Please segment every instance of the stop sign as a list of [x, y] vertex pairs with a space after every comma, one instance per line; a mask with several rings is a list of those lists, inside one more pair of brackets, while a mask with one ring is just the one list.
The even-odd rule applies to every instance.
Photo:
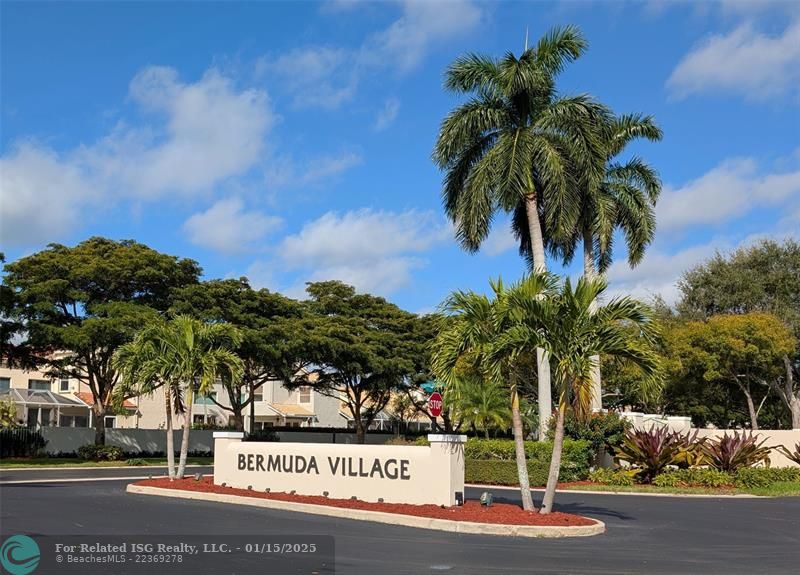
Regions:
[[430, 395], [428, 402], [429, 410], [431, 416], [436, 417], [440, 416], [442, 412], [443, 402], [442, 397], [439, 392], [435, 392]]

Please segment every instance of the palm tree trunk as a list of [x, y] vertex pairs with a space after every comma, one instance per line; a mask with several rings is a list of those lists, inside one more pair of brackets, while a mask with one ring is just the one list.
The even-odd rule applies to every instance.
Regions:
[[185, 471], [189, 445], [189, 439], [192, 421], [193, 390], [191, 385], [187, 386], [186, 399], [186, 406], [184, 414], [183, 431], [179, 463], [177, 474], [177, 479], [182, 479], [184, 475]]
[[564, 426], [566, 406], [561, 402], [558, 410], [556, 422], [556, 426], [553, 445], [553, 449], [547, 484], [540, 513], [546, 514], [552, 511], [556, 488], [559, 479], [560, 467], [564, 436]]
[[175, 467], [174, 444], [172, 417], [171, 395], [169, 386], [164, 386], [165, 394], [166, 422], [166, 454], [168, 471], [168, 475], [171, 481], [175, 478]]
[[[552, 414], [551, 376], [548, 354], [541, 347], [537, 352], [539, 432], [539, 440], [544, 441], [546, 437], [550, 419]], [[535, 193], [530, 193], [525, 200], [526, 213], [531, 241], [531, 251], [533, 258], [534, 272], [546, 272], [546, 263], [543, 236], [537, 208], [537, 202]]]
[[[591, 407], [593, 411], [600, 411], [602, 408], [602, 390], [600, 364], [600, 359], [599, 355], [595, 355], [591, 357], [592, 365], [591, 369], [592, 393]], [[593, 245], [593, 239], [590, 231], [586, 230], [583, 236], [583, 243], [584, 277], [587, 280], [594, 280], [596, 276]], [[597, 310], [598, 305], [596, 299], [592, 301], [589, 310], [593, 315]]]
[[515, 447], [515, 452], [521, 495], [523, 509], [527, 511], [536, 511], [531, 494], [524, 443], [524, 435], [521, 416], [519, 406], [519, 396], [515, 387], [512, 391], [512, 422]]

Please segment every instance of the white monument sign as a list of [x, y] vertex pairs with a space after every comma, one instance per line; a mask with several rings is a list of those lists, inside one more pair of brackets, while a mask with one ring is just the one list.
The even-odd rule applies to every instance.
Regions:
[[255, 491], [294, 492], [301, 495], [327, 495], [332, 498], [348, 499], [354, 496], [363, 501], [384, 501], [390, 503], [431, 504], [451, 506], [463, 501], [464, 483], [464, 443], [467, 437], [459, 435], [428, 435], [430, 446], [354, 445], [268, 442], [242, 442], [243, 434], [236, 432], [215, 432], [214, 484], [246, 489], [250, 486]]

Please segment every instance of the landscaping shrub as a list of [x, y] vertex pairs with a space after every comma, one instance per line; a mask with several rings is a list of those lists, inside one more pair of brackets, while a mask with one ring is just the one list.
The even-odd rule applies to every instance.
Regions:
[[[593, 451], [597, 453], [604, 447], [608, 453], [613, 455], [621, 444], [632, 424], [618, 414], [613, 412], [605, 413], [601, 412], [591, 414], [589, 418], [585, 420], [576, 417], [573, 412], [568, 412], [565, 419], [565, 437], [577, 440], [584, 440], [590, 442]], [[550, 420], [550, 428], [547, 437], [552, 440], [555, 430], [555, 417]]]
[[707, 439], [703, 438], [698, 439], [698, 433], [696, 430], [693, 434], [689, 433], [683, 434], [675, 431], [675, 438], [679, 445], [678, 451], [673, 458], [671, 464], [676, 466], [681, 469], [687, 469], [704, 465], [706, 457], [703, 450], [703, 446]]
[[782, 454], [792, 461], [800, 465], [800, 442], [794, 446], [794, 451], [792, 451], [788, 448], [784, 446], [779, 446], [778, 449]]
[[617, 455], [620, 460], [626, 461], [633, 466], [639, 468], [639, 476], [642, 482], [648, 483], [674, 461], [676, 457], [681, 451], [683, 443], [681, 436], [664, 427], [647, 430], [632, 430], [627, 433], [624, 440], [617, 450]]
[[10, 427], [8, 428], [0, 428], [0, 457], [30, 457], [36, 455], [46, 446], [47, 442], [44, 438], [39, 430], [31, 429], [23, 427]]
[[750, 488], [767, 487], [775, 483], [784, 482], [800, 482], [800, 468], [751, 468], [746, 467], [738, 469], [734, 477], [735, 486], [742, 488]]
[[138, 458], [130, 458], [125, 461], [126, 466], [142, 466], [147, 465], [147, 463], [144, 459]]
[[690, 469], [680, 469], [667, 471], [656, 476], [652, 484], [661, 487], [703, 487], [714, 488], [733, 485], [734, 481], [733, 477], [727, 473], [716, 469], [696, 468]]
[[[473, 483], [486, 483], [502, 485], [518, 485], [518, 477], [515, 457], [514, 444], [512, 440], [475, 439], [467, 440], [465, 447], [465, 481]], [[561, 463], [560, 480], [566, 482], [587, 479], [593, 453], [589, 442], [565, 439]], [[531, 485], [541, 486], [546, 484], [552, 450], [552, 442], [525, 442], [528, 471]]]
[[117, 446], [88, 444], [78, 448], [77, 453], [81, 459], [93, 461], [118, 461], [123, 459], [124, 453], [122, 449]]
[[730, 436], [726, 433], [720, 438], [707, 440], [701, 447], [705, 456], [707, 464], [722, 471], [735, 472], [742, 467], [751, 467], [761, 463], [768, 465], [770, 448], [763, 445], [766, 440], [759, 442], [753, 434], [735, 432]]
[[638, 470], [624, 469], [616, 469], [600, 468], [590, 473], [589, 480], [599, 484], [617, 486], [631, 486], [635, 484], [635, 480]]

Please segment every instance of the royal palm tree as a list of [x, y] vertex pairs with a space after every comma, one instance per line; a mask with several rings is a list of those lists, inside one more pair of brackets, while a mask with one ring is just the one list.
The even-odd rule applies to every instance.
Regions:
[[[503, 386], [509, 392], [516, 461], [522, 502], [524, 510], [536, 510], [531, 495], [524, 443], [524, 433], [520, 407], [524, 373], [517, 367], [530, 363], [535, 354], [534, 349], [526, 359], [518, 348], [504, 358], [494, 350], [495, 343], [505, 331], [514, 325], [512, 314], [508, 313], [505, 302], [506, 290], [501, 280], [491, 283], [494, 298], [472, 292], [459, 291], [452, 293], [442, 306], [443, 313], [448, 316], [434, 342], [431, 358], [431, 368], [437, 379], [445, 383], [447, 395], [453, 389], [458, 392], [458, 380], [466, 375], [478, 376], [485, 382]], [[548, 296], [556, 285], [555, 278], [546, 274], [537, 274], [520, 288], [531, 300]]]
[[[493, 218], [498, 211], [516, 214], [515, 222], [525, 221], [524, 231], [515, 227], [522, 251], [530, 255], [534, 271], [545, 271], [546, 234], [556, 236], [560, 231], [551, 221], [571, 231], [579, 215], [578, 172], [585, 178], [597, 165], [587, 160], [601, 154], [604, 137], [596, 132], [608, 125], [609, 111], [588, 96], [562, 97], [556, 90], [555, 78], [562, 69], [586, 50], [586, 42], [576, 27], [555, 28], [518, 57], [510, 53], [499, 59], [473, 54], [457, 58], [446, 71], [445, 87], [452, 92], [472, 95], [469, 100], [452, 111], [442, 122], [433, 155], [435, 162], [445, 172], [442, 196], [446, 213], [455, 226], [457, 238], [466, 250], [476, 252], [488, 236]], [[538, 352], [538, 394], [541, 438], [545, 435], [552, 408], [549, 362]]]
[[[583, 246], [583, 278], [592, 279], [606, 272], [612, 262], [615, 232], [622, 231], [626, 246], [629, 266], [634, 267], [640, 263], [646, 249], [654, 239], [656, 223], [655, 206], [661, 191], [661, 181], [655, 169], [636, 156], [622, 163], [616, 159], [632, 141], [642, 138], [652, 141], [661, 140], [662, 132], [652, 117], [633, 114], [615, 117], [604, 132], [607, 137], [603, 153], [595, 159], [604, 176], [596, 182], [589, 177], [581, 183], [580, 214], [571, 234], [552, 241], [549, 248], [563, 259], [565, 266], [571, 262], [578, 247]], [[594, 363], [592, 409], [602, 409], [599, 358]], [[592, 309], [596, 309], [597, 301]]]
[[206, 394], [212, 390], [217, 379], [239, 380], [244, 369], [241, 359], [231, 351], [241, 343], [241, 333], [234, 327], [223, 323], [210, 324], [182, 314], [168, 321], [160, 321], [144, 328], [132, 342], [123, 346], [116, 359], [121, 366], [131, 365], [129, 378], [139, 376], [145, 381], [161, 381], [171, 390], [176, 387], [180, 388], [185, 407], [183, 411], [184, 421], [179, 464], [176, 476], [180, 479], [184, 476], [192, 421], [192, 405], [196, 394]]
[[642, 369], [644, 375], [639, 392], [644, 396], [652, 396], [661, 384], [658, 374], [658, 362], [654, 347], [657, 332], [648, 307], [628, 297], [617, 298], [592, 312], [592, 304], [607, 288], [603, 279], [579, 280], [575, 288], [568, 279], [557, 293], [544, 298], [530, 298], [530, 285], [539, 286], [542, 282], [541, 275], [534, 273], [511, 287], [503, 295], [496, 320], [501, 327], [493, 345], [488, 364], [499, 370], [507, 362], [529, 354], [536, 348], [545, 348], [550, 358], [557, 398], [557, 413], [552, 455], [547, 485], [540, 512], [549, 513], [552, 509], [560, 468], [564, 436], [564, 423], [567, 410], [572, 409], [578, 418], [586, 417], [591, 413], [592, 371], [600, 354], [625, 358]]

